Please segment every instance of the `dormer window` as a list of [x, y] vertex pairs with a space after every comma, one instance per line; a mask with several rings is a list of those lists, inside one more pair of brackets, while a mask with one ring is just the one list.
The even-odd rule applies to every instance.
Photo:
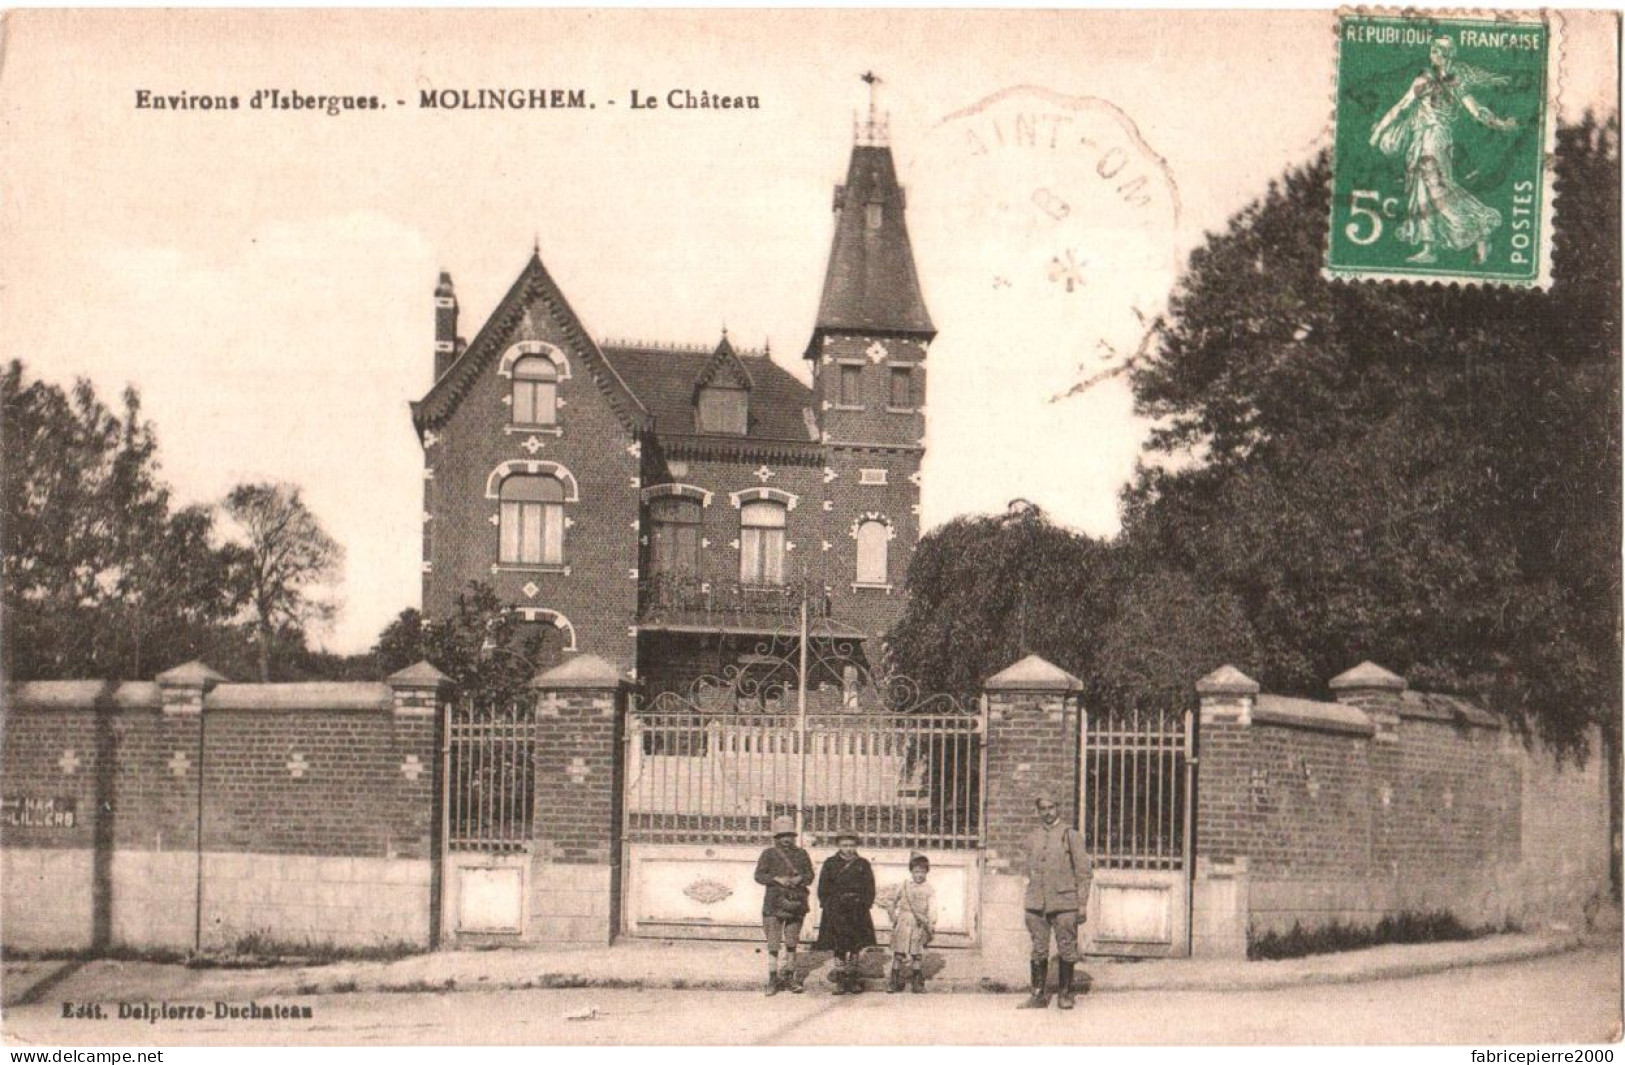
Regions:
[[698, 408], [699, 432], [706, 433], [737, 435], [745, 435], [747, 430], [747, 393], [743, 388], [709, 387], [700, 388]]
[[512, 422], [516, 425], [552, 426], [557, 421], [557, 389], [558, 371], [554, 364], [546, 357], [530, 356], [515, 361], [512, 373]]
[[883, 216], [883, 207], [881, 203], [873, 202], [866, 205], [866, 227], [872, 230], [881, 228]]

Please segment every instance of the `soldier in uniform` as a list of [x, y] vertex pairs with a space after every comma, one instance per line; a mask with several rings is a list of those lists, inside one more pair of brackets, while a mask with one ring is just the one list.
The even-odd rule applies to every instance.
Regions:
[[1074, 972], [1078, 959], [1078, 927], [1084, 921], [1093, 868], [1078, 831], [1061, 823], [1059, 806], [1050, 795], [1044, 794], [1034, 800], [1042, 823], [1026, 837], [1024, 848], [1027, 857], [1029, 881], [1024, 898], [1025, 922], [1033, 943], [1030, 966], [1031, 994], [1018, 1008], [1041, 1009], [1048, 1005], [1047, 979], [1050, 937], [1055, 939], [1058, 956], [1058, 1009], [1071, 1009], [1075, 1006]]
[[[769, 957], [769, 980], [766, 992], [770, 997], [783, 989], [800, 994], [804, 989], [795, 965], [802, 924], [809, 910], [809, 890], [815, 876], [809, 853], [797, 845], [794, 820], [786, 816], [778, 816], [772, 822], [773, 845], [761, 852], [755, 872], [755, 882], [764, 886], [763, 923]], [[783, 948], [783, 969], [779, 967]]]

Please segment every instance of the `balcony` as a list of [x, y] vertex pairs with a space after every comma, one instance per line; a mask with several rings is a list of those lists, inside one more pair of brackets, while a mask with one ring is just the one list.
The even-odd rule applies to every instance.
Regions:
[[831, 625], [831, 588], [822, 581], [800, 580], [782, 584], [749, 584], [733, 580], [706, 579], [686, 573], [655, 574], [639, 584], [639, 625], [646, 629], [750, 633], [793, 632], [798, 628], [800, 607], [805, 594], [809, 624], [827, 630]]

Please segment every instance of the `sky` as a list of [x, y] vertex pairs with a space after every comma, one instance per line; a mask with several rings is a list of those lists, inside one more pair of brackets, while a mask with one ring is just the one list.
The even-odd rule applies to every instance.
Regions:
[[[931, 351], [922, 517], [926, 527], [1028, 498], [1069, 527], [1109, 536], [1145, 434], [1121, 375], [1073, 387], [1123, 364], [1163, 305], [1189, 252], [1278, 176], [1330, 143], [1335, 23], [1331, 12], [322, 11], [13, 12], [1, 72], [0, 312], [6, 355], [53, 382], [88, 376], [107, 400], [133, 384], [158, 432], [163, 473], [181, 503], [216, 501], [241, 481], [292, 481], [348, 554], [337, 622], [319, 638], [332, 651], [364, 651], [401, 608], [418, 605], [422, 458], [406, 407], [431, 385], [434, 284], [441, 269], [455, 277], [463, 334], [471, 339], [536, 247], [593, 335], [713, 345], [722, 330], [800, 373], [833, 232], [831, 201], [871, 92], [858, 75], [878, 72], [877, 102], [897, 161], [924, 295], [940, 334]], [[1574, 12], [1564, 19], [1561, 114], [1617, 109], [1614, 16]], [[503, 111], [421, 109], [422, 89], [579, 88], [592, 108]], [[250, 108], [256, 89], [378, 97], [383, 109], [337, 113]], [[238, 97], [238, 110], [138, 108], [140, 92]], [[757, 110], [671, 109], [670, 91], [757, 97]], [[1027, 114], [1064, 115], [1069, 148], [1052, 126], [1017, 126]], [[661, 106], [632, 111], [632, 92]]]

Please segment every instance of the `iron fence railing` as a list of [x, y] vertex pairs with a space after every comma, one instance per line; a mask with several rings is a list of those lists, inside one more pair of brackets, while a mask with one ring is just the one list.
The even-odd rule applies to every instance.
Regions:
[[773, 817], [799, 813], [802, 831], [821, 843], [832, 844], [837, 830], [856, 830], [866, 846], [971, 849], [980, 846], [980, 765], [984, 732], [979, 715], [946, 712], [910, 714], [808, 713], [804, 722], [795, 713], [704, 713], [689, 705], [667, 710], [656, 706], [630, 714], [627, 736], [626, 831], [632, 842], [759, 843], [767, 838]]
[[756, 584], [724, 579], [707, 579], [690, 573], [655, 573], [639, 583], [639, 623], [774, 630], [797, 625], [804, 592], [810, 621], [819, 622], [830, 617], [831, 588], [822, 581], [792, 581], [780, 584]]
[[1082, 778], [1081, 817], [1086, 843], [1098, 868], [1164, 870], [1185, 868], [1188, 855], [1187, 836], [1191, 811], [1190, 753], [1193, 739], [1191, 714], [1165, 711], [1130, 711], [1119, 714], [1088, 717], [1084, 730]]
[[447, 744], [446, 815], [447, 844], [450, 849], [512, 852], [524, 850], [531, 837], [536, 778], [536, 710], [533, 698], [524, 697], [509, 701], [460, 700], [448, 709], [446, 723]]

